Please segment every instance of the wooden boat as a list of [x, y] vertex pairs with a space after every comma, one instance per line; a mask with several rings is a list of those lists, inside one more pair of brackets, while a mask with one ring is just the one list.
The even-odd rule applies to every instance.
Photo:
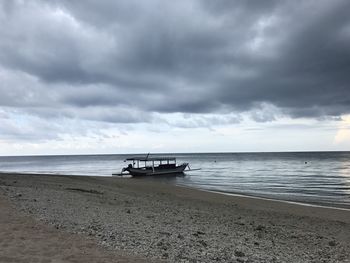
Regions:
[[145, 176], [168, 175], [174, 175], [183, 173], [186, 168], [190, 164], [184, 163], [177, 165], [175, 157], [151, 157], [150, 158], [148, 154], [146, 157], [137, 157], [127, 158], [124, 162], [130, 162], [127, 167], [123, 168], [121, 174], [122, 176], [124, 172], [128, 172], [131, 176]]

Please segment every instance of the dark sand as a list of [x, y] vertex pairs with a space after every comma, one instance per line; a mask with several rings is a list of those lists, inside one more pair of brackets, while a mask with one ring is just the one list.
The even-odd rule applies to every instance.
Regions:
[[[169, 262], [350, 262], [350, 211], [346, 210], [306, 206], [246, 197], [229, 196], [158, 183], [141, 179], [125, 179], [106, 177], [89, 177], [40, 175], [0, 174], [0, 207], [1, 211], [0, 224], [0, 261], [12, 257], [13, 262], [32, 262], [23, 260], [30, 257], [33, 262], [120, 262], [125, 259], [133, 262], [140, 258], [151, 261], [160, 259]], [[62, 261], [49, 261], [58, 257]], [[93, 260], [85, 260], [84, 256]], [[12, 204], [10, 208], [8, 201]]]
[[4, 197], [0, 195], [0, 262], [21, 262], [25, 263], [32, 262], [74, 262], [78, 263], [95, 262], [151, 262], [148, 261], [126, 256], [114, 251], [109, 251], [97, 245], [94, 239], [68, 233], [43, 224], [34, 220], [31, 217], [20, 214], [12, 207]]

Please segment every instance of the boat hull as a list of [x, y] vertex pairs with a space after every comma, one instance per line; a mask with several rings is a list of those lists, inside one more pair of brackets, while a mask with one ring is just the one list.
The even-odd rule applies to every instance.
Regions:
[[160, 169], [156, 167], [154, 169], [150, 168], [147, 169], [143, 168], [128, 168], [128, 172], [133, 176], [160, 176], [173, 175], [182, 174], [186, 168], [188, 164], [186, 163], [172, 168], [165, 168], [167, 169], [162, 168]]

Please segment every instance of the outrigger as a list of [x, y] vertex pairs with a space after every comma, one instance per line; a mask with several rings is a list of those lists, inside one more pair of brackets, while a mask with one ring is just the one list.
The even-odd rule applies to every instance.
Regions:
[[117, 175], [122, 175], [126, 172], [133, 176], [144, 176], [167, 175], [171, 175], [182, 174], [185, 170], [187, 166], [190, 171], [189, 163], [184, 163], [177, 165], [175, 157], [149, 157], [149, 153], [146, 157], [137, 157], [127, 158], [124, 162], [130, 162], [127, 167], [123, 168], [120, 174], [114, 174]]

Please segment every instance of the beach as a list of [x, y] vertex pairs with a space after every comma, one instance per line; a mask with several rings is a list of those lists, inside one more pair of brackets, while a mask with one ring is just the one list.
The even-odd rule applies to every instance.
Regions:
[[[157, 261], [172, 262], [350, 262], [350, 210], [301, 205], [278, 201], [208, 192], [142, 179], [109, 177], [13, 174], [3, 173], [0, 177], [1, 234], [0, 261], [29, 262], [55, 262], [50, 260], [57, 258], [57, 262], [153, 262]], [[26, 242], [28, 249], [22, 249]], [[49, 240], [46, 242], [38, 242], [38, 240]], [[60, 256], [63, 252], [66, 257]]]

